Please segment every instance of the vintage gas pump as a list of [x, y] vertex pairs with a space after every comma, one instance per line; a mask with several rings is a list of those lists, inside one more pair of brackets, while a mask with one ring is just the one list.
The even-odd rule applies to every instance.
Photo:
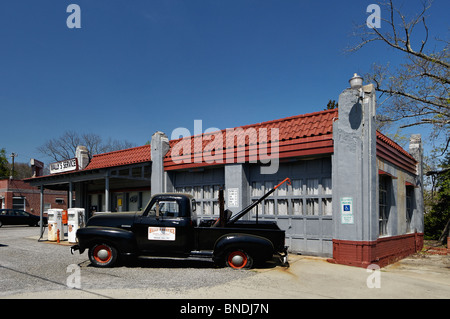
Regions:
[[85, 225], [85, 209], [83, 208], [69, 208], [68, 211], [68, 241], [71, 243], [76, 243], [76, 233], [78, 229], [84, 227]]
[[53, 241], [64, 240], [64, 231], [62, 217], [63, 210], [61, 209], [49, 209], [48, 212], [48, 239], [49, 241]]

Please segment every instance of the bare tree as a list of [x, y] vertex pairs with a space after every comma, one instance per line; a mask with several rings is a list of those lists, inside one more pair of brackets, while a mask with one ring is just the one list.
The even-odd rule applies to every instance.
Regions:
[[98, 134], [92, 133], [80, 134], [74, 131], [67, 131], [60, 136], [60, 137], [51, 139], [46, 142], [36, 150], [42, 154], [50, 157], [56, 161], [60, 161], [72, 158], [74, 158], [77, 146], [81, 145], [86, 146], [89, 152], [90, 156], [97, 154], [133, 147], [135, 146], [132, 142], [113, 140], [110, 137], [106, 143]]
[[[367, 81], [375, 84], [375, 89], [381, 93], [379, 97], [385, 97], [381, 101], [379, 122], [399, 122], [401, 128], [420, 125], [430, 125], [433, 129], [433, 137], [441, 136], [445, 138], [444, 153], [450, 142], [450, 107], [449, 103], [450, 99], [449, 89], [450, 79], [450, 50], [449, 41], [435, 37], [432, 44], [432, 48], [428, 50], [430, 36], [427, 24], [427, 13], [433, 2], [428, 0], [422, 1], [422, 9], [412, 17], [407, 17], [391, 0], [380, 4], [381, 9], [381, 28], [370, 28], [365, 24], [358, 27], [356, 34], [360, 43], [348, 49], [351, 53], [373, 42], [381, 42], [399, 52], [403, 53], [405, 62], [397, 67], [374, 64], [372, 72], [363, 76]], [[417, 31], [420, 27], [423, 35], [418, 41]]]

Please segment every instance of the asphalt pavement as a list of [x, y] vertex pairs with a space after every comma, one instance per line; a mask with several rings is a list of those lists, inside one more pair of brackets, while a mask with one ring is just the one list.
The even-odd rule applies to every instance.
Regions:
[[355, 298], [372, 299], [386, 298], [413, 299], [419, 298], [442, 299], [450, 299], [450, 256], [415, 256], [381, 269], [366, 269], [328, 263], [325, 258], [314, 257], [291, 254], [289, 257], [291, 268], [285, 268], [273, 263], [268, 263], [260, 268], [249, 270], [235, 270], [227, 268], [216, 268], [210, 260], [160, 259], [139, 260], [131, 263], [126, 263], [114, 268], [103, 269], [91, 267], [87, 254], [70, 253], [70, 245], [66, 242], [58, 244], [45, 241], [47, 235], [43, 236], [44, 241], [38, 241], [39, 228], [16, 226], [2, 226], [0, 230], [0, 298], [59, 298], [82, 299], [110, 298], [181, 299], [241, 299], [323, 299], [351, 299]]

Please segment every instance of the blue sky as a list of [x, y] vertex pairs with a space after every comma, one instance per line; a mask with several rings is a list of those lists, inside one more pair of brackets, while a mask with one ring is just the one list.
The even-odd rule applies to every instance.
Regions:
[[[348, 79], [356, 72], [361, 74], [369, 71], [373, 62], [399, 64], [401, 60], [398, 54], [381, 44], [370, 45], [353, 54], [343, 53], [346, 47], [357, 42], [352, 33], [356, 24], [363, 24], [369, 15], [365, 8], [375, 1], [251, 0], [68, 0], [3, 0], [0, 4], [0, 98], [1, 122], [0, 147], [20, 155], [15, 161], [28, 162], [31, 157], [50, 162], [37, 152], [36, 148], [67, 130], [98, 133], [102, 137], [129, 141], [137, 145], [144, 145], [155, 131], [164, 131], [169, 137], [175, 128], [184, 127], [193, 132], [195, 119], [203, 120], [203, 129], [214, 127], [222, 129], [323, 110], [330, 99], [338, 100], [338, 96], [348, 85]], [[436, 0], [430, 12], [429, 28], [431, 34], [448, 36], [448, 15], [450, 4], [444, 0]], [[66, 7], [73, 2], [81, 7], [81, 29], [68, 29]], [[406, 11], [415, 12], [419, 1], [400, 1]]]

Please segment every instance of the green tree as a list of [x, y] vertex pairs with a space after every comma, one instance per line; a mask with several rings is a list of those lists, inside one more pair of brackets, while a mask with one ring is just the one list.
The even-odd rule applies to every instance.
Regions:
[[8, 178], [10, 174], [9, 163], [6, 156], [6, 152], [4, 148], [3, 147], [0, 151], [0, 179]]
[[425, 232], [425, 236], [427, 239], [431, 239], [444, 241], [448, 235], [450, 218], [450, 153], [447, 153], [445, 158], [441, 164], [441, 170], [432, 172], [436, 177], [436, 194], [434, 202], [429, 213], [426, 214], [424, 218]]
[[332, 100], [330, 99], [325, 110], [329, 110], [338, 108], [338, 103], [334, 100]]

